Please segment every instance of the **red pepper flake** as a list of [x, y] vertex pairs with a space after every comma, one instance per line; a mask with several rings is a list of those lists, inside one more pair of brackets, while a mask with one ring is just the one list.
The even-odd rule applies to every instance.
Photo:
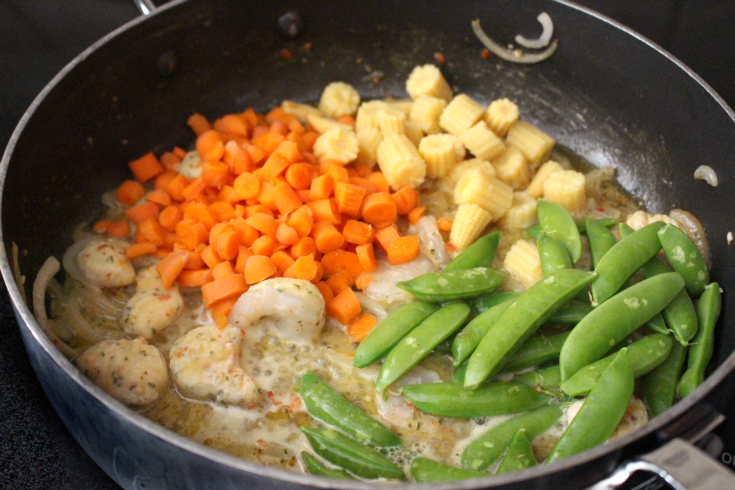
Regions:
[[268, 443], [262, 439], [260, 439], [256, 441], [258, 445], [264, 448], [268, 446]]
[[309, 50], [313, 47], [313, 42], [306, 42], [304, 45], [304, 49], [308, 51]]
[[597, 207], [596, 209], [597, 211], [602, 213], [603, 212], [605, 211], [604, 208], [600, 207]]
[[255, 408], [256, 408], [257, 404], [255, 402], [251, 402], [247, 405], [247, 409], [251, 410]]
[[291, 53], [289, 50], [285, 49], [284, 49], [280, 51], [280, 56], [285, 59], [290, 59], [291, 55]]
[[444, 64], [445, 62], [445, 57], [442, 53], [438, 52], [437, 51], [434, 55], [435, 60], [440, 64]]
[[481, 52], [481, 56], [485, 59], [486, 59], [490, 58], [491, 54], [492, 53], [488, 50], [489, 49], [483, 48]]
[[456, 247], [453, 243], [449, 242], [446, 244], [446, 248], [449, 252], [453, 252], [456, 251]]

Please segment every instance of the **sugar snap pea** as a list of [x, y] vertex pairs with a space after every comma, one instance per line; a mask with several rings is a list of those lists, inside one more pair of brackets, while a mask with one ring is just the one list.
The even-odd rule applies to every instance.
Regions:
[[572, 300], [565, 305], [553, 314], [548, 320], [550, 323], [571, 324], [579, 323], [584, 317], [592, 311], [592, 306], [588, 303]]
[[500, 317], [485, 336], [471, 356], [465, 378], [465, 388], [475, 388], [492, 374], [498, 371], [509, 358], [536, 329], [567, 301], [575, 295], [595, 278], [595, 274], [572, 269], [559, 270], [555, 275], [538, 282], [519, 296]]
[[417, 483], [446, 482], [475, 478], [479, 478], [489, 476], [487, 473], [469, 470], [455, 467], [439, 463], [424, 457], [418, 457], [413, 460], [411, 464], [410, 471], [412, 476]]
[[468, 362], [465, 362], [460, 365], [456, 367], [453, 376], [453, 382], [458, 383], [464, 383], [465, 376], [467, 368]]
[[453, 362], [455, 367], [465, 362], [480, 343], [482, 339], [492, 327], [497, 320], [507, 309], [517, 296], [510, 296], [509, 298], [485, 311], [471, 320], [453, 340], [452, 347]]
[[580, 259], [582, 248], [580, 233], [574, 220], [567, 210], [561, 206], [551, 202], [540, 200], [537, 206], [537, 212], [540, 225], [545, 234], [561, 242], [566, 248], [572, 263], [576, 263]]
[[334, 469], [328, 468], [320, 462], [313, 456], [307, 452], [302, 452], [301, 455], [305, 470], [310, 474], [341, 479], [353, 479], [346, 471], [339, 469]]
[[[698, 323], [697, 316], [693, 302], [684, 288], [666, 307], [662, 313], [666, 325], [674, 334], [677, 339], [682, 345], [686, 346], [696, 333], [698, 328]], [[640, 269], [641, 275], [645, 278], [649, 278], [659, 274], [673, 271], [661, 258], [656, 255], [643, 265]], [[631, 234], [635, 231], [624, 223], [620, 223], [620, 232], [623, 237]]]
[[655, 255], [661, 248], [658, 239], [657, 231], [665, 225], [660, 222], [654, 222], [644, 227], [618, 242], [605, 254], [595, 268], [599, 276], [591, 287], [593, 306], [601, 304], [613, 296], [638, 269]]
[[597, 220], [586, 218], [586, 232], [588, 239], [593, 265], [596, 268], [601, 258], [618, 242], [610, 230]]
[[572, 263], [566, 248], [561, 242], [541, 232], [537, 240], [542, 272], [544, 277], [548, 277], [562, 269], [572, 269]]
[[560, 351], [564, 343], [570, 332], [563, 332], [558, 334], [547, 336], [534, 336], [529, 338], [513, 355], [503, 367], [502, 372], [509, 372], [520, 371], [532, 367], [540, 366], [554, 360], [558, 361]]
[[471, 442], [464, 451], [461, 457], [461, 463], [464, 468], [475, 470], [482, 470], [490, 466], [501, 457], [508, 447], [512, 439], [519, 430], [523, 429], [528, 439], [531, 440], [540, 434], [551, 428], [554, 424], [563, 414], [562, 409], [556, 405], [550, 405], [519, 415], [492, 428]]
[[446, 265], [443, 270], [445, 272], [475, 268], [476, 267], [491, 267], [496, 254], [501, 236], [500, 230], [483, 236], [477, 240]]
[[477, 267], [470, 269], [457, 270], [446, 272], [427, 273], [409, 281], [397, 282], [396, 286], [409, 292], [421, 300], [432, 303], [439, 303], [461, 299], [472, 298], [490, 293], [502, 284], [504, 280], [504, 273], [495, 269], [484, 267]]
[[363, 444], [352, 439], [333, 429], [311, 429], [302, 427], [301, 431], [305, 434], [315, 452], [324, 459], [338, 466], [343, 468], [360, 477], [368, 479], [384, 478], [389, 479], [402, 479], [404, 475], [402, 470], [378, 452]]
[[431, 383], [408, 385], [401, 388], [401, 393], [416, 407], [424, 412], [435, 416], [457, 418], [471, 418], [512, 414], [523, 412], [548, 404], [553, 398], [537, 391], [526, 385], [518, 383], [509, 382], [507, 383], [487, 383], [473, 390], [465, 388], [461, 383]]
[[703, 292], [705, 287], [709, 282], [709, 271], [700, 251], [688, 235], [676, 226], [671, 224], [667, 224], [657, 232], [662, 247], [673, 269], [683, 277], [688, 293], [694, 297], [699, 297]]
[[657, 333], [665, 335], [669, 335], [671, 332], [666, 326], [663, 315], [659, 313], [646, 323], [645, 325], [650, 329]]
[[498, 292], [485, 296], [474, 299], [471, 304], [473, 312], [480, 313], [486, 311], [494, 306], [503, 302], [509, 299], [518, 297], [521, 293], [513, 291], [509, 291], [505, 292]]
[[551, 463], [593, 447], [603, 443], [609, 439], [624, 416], [634, 391], [634, 374], [628, 359], [627, 349], [621, 349], [599, 379], [577, 414], [564, 432], [547, 459], [547, 463]]
[[623, 339], [658, 313], [674, 298], [683, 287], [684, 281], [678, 274], [673, 272], [658, 275], [642, 281], [622, 291], [598, 306], [579, 323], [574, 328], [564, 344], [560, 356], [560, 364], [563, 382], [567, 380], [580, 369], [600, 359]]
[[532, 387], [539, 387], [546, 390], [556, 391], [560, 390], [561, 382], [561, 377], [559, 365], [557, 365], [517, 375], [513, 377], [513, 381], [525, 384]]
[[307, 371], [300, 381], [299, 392], [310, 415], [323, 423], [337, 428], [358, 440], [382, 447], [398, 446], [402, 444], [400, 438], [376, 420], [354, 405], [332, 388], [323, 380], [311, 371]]
[[676, 397], [677, 386], [686, 357], [687, 351], [687, 347], [683, 346], [679, 343], [675, 342], [665, 361], [642, 379], [643, 400], [648, 407], [651, 413], [655, 416], [665, 411], [672, 406]]
[[446, 305], [429, 316], [401, 340], [396, 345], [386, 356], [376, 381], [376, 390], [381, 393], [430, 353], [438, 345], [447, 338], [465, 322], [470, 312], [470, 307], [460, 301]]
[[[650, 372], [665, 361], [674, 343], [670, 336], [659, 334], [653, 334], [644, 337], [633, 343], [627, 347], [628, 358], [635, 377], [637, 378]], [[587, 394], [595, 385], [606, 368], [611, 364], [617, 353], [614, 353], [582, 368], [561, 385], [561, 389], [570, 396], [579, 396]]]
[[687, 367], [678, 385], [678, 395], [682, 398], [690, 394], [703, 382], [706, 369], [712, 357], [714, 345], [714, 330], [721, 311], [721, 292], [718, 283], [713, 282], [706, 287], [697, 303], [696, 308], [699, 321], [699, 329], [689, 349]]
[[517, 432], [512, 441], [495, 474], [501, 474], [518, 471], [536, 465], [536, 459], [535, 454], [531, 446], [530, 442], [523, 429]]
[[408, 333], [430, 315], [440, 308], [437, 305], [416, 300], [394, 310], [370, 331], [368, 335], [359, 345], [355, 353], [354, 363], [356, 367], [362, 368], [380, 359], [388, 352]]
[[[536, 224], [528, 228], [526, 232], [529, 237], [533, 238], [537, 238], [539, 234], [543, 231], [540, 224]], [[601, 225], [607, 228], [613, 227], [615, 224], [615, 219], [611, 218], [602, 218], [597, 220]], [[582, 219], [583, 220], [575, 220], [575, 223], [580, 233], [586, 233], [586, 220]]]

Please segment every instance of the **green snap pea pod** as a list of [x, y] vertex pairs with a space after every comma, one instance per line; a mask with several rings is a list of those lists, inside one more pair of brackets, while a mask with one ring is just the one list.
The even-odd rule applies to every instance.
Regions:
[[572, 263], [566, 248], [561, 242], [541, 232], [537, 239], [542, 271], [544, 277], [548, 277], [560, 270], [573, 268]]
[[453, 382], [458, 383], [464, 383], [468, 362], [465, 362], [460, 365], [456, 367], [454, 373], [453, 378]]
[[657, 415], [665, 411], [672, 406], [676, 397], [677, 386], [686, 357], [687, 351], [687, 347], [675, 342], [665, 361], [655, 369], [644, 377], [642, 381], [642, 388], [644, 401], [653, 415]]
[[644, 324], [663, 309], [678, 293], [683, 288], [684, 280], [674, 272], [658, 275], [642, 281], [622, 291], [598, 306], [579, 323], [574, 328], [564, 344], [560, 356], [560, 364], [563, 382], [568, 379], [582, 368], [600, 359], [616, 345], [635, 330]]
[[497, 231], [479, 238], [445, 266], [443, 270], [445, 272], [475, 268], [476, 267], [491, 267], [496, 254], [501, 236], [501, 231]]
[[492, 374], [498, 371], [528, 337], [557, 310], [596, 277], [594, 273], [589, 273], [573, 269], [566, 269], [536, 283], [518, 297], [498, 319], [490, 330], [485, 336], [471, 356], [465, 378], [465, 387], [475, 388]]
[[[659, 334], [653, 334], [642, 338], [627, 347], [628, 357], [630, 364], [636, 378], [649, 373], [665, 361], [674, 343], [670, 336]], [[561, 389], [570, 396], [579, 396], [587, 394], [595, 385], [604, 371], [613, 361], [617, 353], [614, 353], [582, 368], [561, 385]]]
[[454, 467], [436, 462], [428, 458], [422, 457], [418, 457], [413, 460], [411, 464], [410, 471], [412, 476], [417, 483], [443, 482], [485, 477], [489, 475], [487, 473]]
[[577, 324], [588, 314], [593, 310], [592, 306], [588, 303], [572, 300], [552, 315], [548, 320], [550, 323], [571, 324]]
[[596, 220], [587, 218], [586, 223], [586, 233], [588, 238], [593, 266], [596, 268], [601, 259], [617, 242], [616, 238], [609, 229]]
[[301, 455], [305, 469], [310, 474], [341, 479], [353, 479], [345, 470], [327, 468], [312, 455], [306, 452], [302, 452]]
[[517, 432], [512, 441], [495, 474], [503, 474], [518, 471], [536, 465], [536, 459], [535, 454], [531, 446], [530, 442], [523, 429]]
[[473, 300], [472, 305], [473, 312], [481, 313], [488, 310], [498, 304], [505, 302], [506, 300], [518, 297], [521, 293], [513, 291], [508, 291], [506, 292], [499, 292]]
[[645, 325], [650, 329], [657, 333], [665, 335], [669, 335], [671, 332], [666, 326], [663, 315], [659, 313], [646, 323]]
[[537, 391], [524, 384], [508, 382], [509, 383], [487, 383], [473, 390], [465, 388], [461, 383], [431, 383], [408, 385], [401, 388], [401, 393], [416, 407], [424, 412], [435, 416], [457, 418], [470, 418], [511, 414], [523, 412], [548, 404], [553, 398]]
[[408, 333], [430, 315], [440, 308], [437, 305], [416, 300], [393, 311], [373, 328], [368, 335], [359, 345], [355, 353], [354, 362], [355, 367], [363, 368], [381, 358], [388, 352]]
[[624, 416], [634, 391], [634, 374], [628, 359], [627, 349], [622, 349], [603, 373], [583, 404], [579, 411], [562, 435], [546, 462], [551, 463], [601, 444], [609, 439]]
[[[540, 224], [536, 224], [529, 228], [526, 232], [528, 236], [533, 238], [537, 238], [539, 234], [543, 231]], [[607, 228], [613, 227], [615, 224], [615, 219], [611, 218], [602, 218], [595, 221], [599, 222], [603, 226]], [[586, 233], [586, 220], [575, 220], [575, 223], [580, 233]]]
[[345, 469], [358, 476], [367, 479], [376, 479], [380, 478], [393, 479], [402, 479], [404, 475], [402, 470], [378, 452], [363, 444], [352, 439], [333, 429], [311, 429], [302, 427], [301, 431], [305, 434], [315, 452], [327, 461]]
[[438, 303], [476, 297], [490, 293], [502, 284], [504, 280], [504, 273], [495, 269], [484, 267], [478, 267], [470, 269], [457, 270], [446, 272], [428, 273], [411, 280], [395, 283], [398, 287], [411, 293], [420, 300], [432, 303]]
[[625, 283], [639, 268], [653, 257], [661, 248], [658, 239], [657, 231], [665, 225], [660, 222], [654, 222], [644, 227], [618, 242], [603, 256], [595, 269], [599, 276], [591, 287], [594, 307], [601, 304], [616, 294]]
[[555, 365], [550, 367], [514, 376], [513, 381], [528, 385], [529, 386], [534, 387], [538, 386], [546, 390], [556, 391], [560, 390], [561, 382], [561, 375], [559, 366]]
[[520, 371], [527, 368], [539, 366], [554, 360], [558, 360], [561, 349], [570, 332], [564, 332], [549, 336], [538, 336], [530, 337], [516, 352], [503, 367], [503, 372], [509, 372]]
[[349, 435], [361, 441], [383, 447], [398, 446], [402, 444], [400, 438], [376, 420], [354, 405], [332, 388], [322, 379], [310, 371], [306, 371], [300, 382], [299, 391], [308, 412], [311, 416], [326, 424], [337, 428]]
[[540, 225], [545, 234], [561, 242], [567, 250], [572, 263], [576, 263], [580, 259], [582, 248], [580, 233], [574, 220], [567, 210], [557, 204], [546, 201], [540, 200], [537, 206], [537, 212]]
[[463, 303], [457, 302], [444, 306], [429, 316], [401, 340], [396, 345], [386, 356], [376, 381], [376, 390], [381, 393], [430, 353], [464, 323], [470, 312], [470, 307]]
[[667, 224], [657, 232], [662, 247], [673, 269], [684, 278], [688, 293], [694, 297], [699, 297], [703, 292], [705, 287], [709, 282], [709, 271], [700, 251], [688, 235], [676, 226], [671, 224]]
[[706, 287], [696, 306], [699, 323], [699, 329], [689, 349], [687, 369], [682, 376], [678, 386], [678, 395], [682, 398], [690, 394], [703, 382], [706, 369], [712, 357], [714, 344], [714, 330], [721, 311], [721, 293], [719, 285], [713, 282]]
[[[683, 289], [667, 306], [662, 313], [665, 322], [669, 329], [674, 332], [677, 339], [682, 345], [686, 346], [691, 339], [695, 336], [698, 328], [698, 323], [697, 316], [694, 305], [686, 290]], [[659, 257], [655, 256], [640, 268], [641, 275], [645, 278], [649, 278], [659, 274], [670, 272], [673, 270]], [[620, 227], [621, 236], [627, 236], [635, 231], [627, 225], [621, 222]]]
[[517, 416], [492, 428], [470, 443], [464, 451], [461, 457], [461, 463], [464, 468], [478, 471], [487, 468], [500, 458], [506, 450], [518, 430], [523, 430], [530, 441], [553, 426], [563, 413], [561, 408], [556, 405], [550, 405]]
[[452, 344], [452, 348], [453, 362], [456, 367], [463, 363], [468, 359], [497, 320], [508, 308], [518, 296], [512, 296], [504, 301], [494, 306], [477, 316], [469, 322], [455, 338]]

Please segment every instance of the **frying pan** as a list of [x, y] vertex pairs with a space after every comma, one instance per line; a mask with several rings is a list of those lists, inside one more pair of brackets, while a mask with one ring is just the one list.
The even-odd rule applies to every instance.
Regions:
[[[712, 249], [712, 278], [726, 290], [711, 375], [696, 392], [632, 434], [563, 461], [514, 474], [429, 486], [436, 489], [520, 488], [582, 488], [597, 482], [598, 488], [612, 488], [637, 469], [656, 471], [682, 488], [733, 488], [731, 477], [690, 445], [722, 420], [721, 411], [735, 393], [735, 308], [730, 308], [735, 292], [734, 258], [725, 237], [730, 229], [729, 210], [735, 208], [735, 182], [730, 167], [735, 148], [735, 114], [701, 79], [658, 47], [618, 24], [571, 3], [557, 0], [429, 1], [418, 2], [381, 0], [373, 2], [278, 0], [264, 5], [253, 2], [203, 0], [194, 2], [174, 2], [132, 22], [99, 41], [67, 66], [41, 93], [18, 124], [0, 165], [2, 237], [0, 264], [30, 358], [45, 391], [71, 433], [98, 464], [124, 488], [323, 488], [374, 489], [378, 484], [336, 481], [265, 467], [209, 449], [161, 427], [110, 398], [73, 367], [42, 333], [20, 291], [29, 296], [33, 276], [48, 255], [59, 257], [70, 243], [72, 226], [95, 215], [101, 194], [127, 177], [126, 162], [152, 150], [158, 153], [175, 145], [185, 146], [193, 139], [183, 121], [195, 110], [211, 118], [250, 106], [264, 111], [286, 98], [315, 102], [326, 83], [340, 79], [356, 85], [364, 98], [405, 95], [403, 82], [414, 65], [432, 62], [435, 51], [445, 55], [444, 74], [453, 86], [484, 103], [503, 96], [517, 100], [523, 117], [555, 137], [559, 144], [595, 165], [616, 167], [620, 183], [652, 212], [667, 212], [676, 206], [689, 210], [704, 223]], [[553, 18], [560, 47], [551, 59], [534, 66], [519, 66], [478, 56], [481, 47], [470, 31], [470, 21], [478, 17], [494, 38], [509, 41], [518, 31], [530, 36], [537, 28], [535, 17], [544, 10]], [[292, 8], [303, 16], [304, 30], [297, 39], [283, 39], [275, 28], [279, 17]], [[718, 188], [692, 178], [699, 164], [711, 165], [719, 174]], [[17, 284], [8, 259], [11, 242], [20, 246], [20, 269], [27, 279]]]

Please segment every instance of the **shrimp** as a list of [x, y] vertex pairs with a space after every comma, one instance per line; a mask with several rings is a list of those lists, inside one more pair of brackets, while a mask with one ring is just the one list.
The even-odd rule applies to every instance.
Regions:
[[76, 263], [88, 279], [104, 287], [122, 287], [134, 283], [136, 277], [134, 268], [125, 254], [125, 247], [123, 243], [117, 240], [105, 239], [91, 239], [80, 251], [76, 258]]
[[183, 300], [178, 288], [175, 284], [168, 290], [164, 289], [158, 272], [153, 266], [140, 271], [137, 277], [136, 292], [123, 309], [121, 315], [121, 322], [126, 333], [130, 335], [141, 336], [149, 340], [160, 331], [173, 323], [184, 308]]
[[251, 406], [262, 398], [260, 392], [254, 381], [240, 365], [241, 346], [245, 335], [245, 330], [229, 325], [221, 330], [213, 323], [192, 330], [176, 341], [170, 352], [170, 367], [175, 384], [182, 394], [200, 399], [210, 399], [223, 404]]
[[164, 357], [156, 347], [148, 344], [141, 336], [133, 340], [106, 340], [98, 343], [88, 349], [76, 359], [76, 364], [81, 371], [107, 393], [127, 405], [137, 407], [145, 406], [155, 402], [167, 386], [169, 377]]
[[412, 294], [397, 287], [397, 282], [410, 280], [426, 273], [437, 271], [436, 265], [426, 256], [421, 253], [415, 260], [399, 265], [392, 265], [386, 260], [379, 260], [377, 269], [371, 273], [372, 279], [368, 286], [364, 291], [367, 296], [376, 301], [387, 310], [411, 301], [415, 298]]
[[[272, 332], [286, 340], [297, 342], [316, 342], [325, 324], [325, 302], [317, 287], [305, 280], [282, 278], [276, 278], [263, 281], [253, 286], [238, 299], [228, 318], [230, 324], [248, 331], [250, 337], [257, 339]], [[254, 329], [255, 325], [263, 328]]]

